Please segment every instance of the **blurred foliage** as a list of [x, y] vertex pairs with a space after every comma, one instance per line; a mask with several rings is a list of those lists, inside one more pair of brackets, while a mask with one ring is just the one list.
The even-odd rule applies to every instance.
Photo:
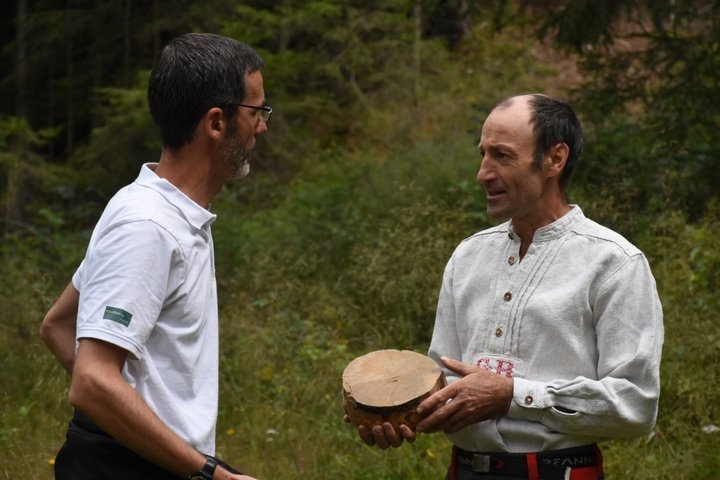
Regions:
[[[720, 172], [717, 167], [720, 145], [715, 133], [720, 127], [720, 79], [717, 74], [720, 66], [720, 0], [615, 0], [606, 2], [578, 1], [564, 2], [551, 11], [539, 31], [541, 35], [552, 34], [558, 45], [576, 52], [585, 82], [577, 87], [578, 108], [583, 112], [586, 123], [606, 126], [608, 119], [617, 125], [617, 117], [629, 128], [625, 138], [636, 144], [643, 142], [643, 156], [626, 156], [616, 150], [607, 153], [620, 156], [617, 161], [633, 166], [634, 171], [618, 171], [644, 196], [662, 200], [654, 205], [657, 211], [666, 206], [686, 212], [691, 220], [700, 219], [708, 198], [717, 198], [720, 185]], [[622, 133], [614, 128], [607, 135], [614, 140], [622, 138]], [[603, 175], [594, 175], [595, 182], [602, 184]], [[637, 208], [648, 207], [641, 202]]]
[[149, 71], [143, 71], [138, 74], [134, 88], [107, 88], [95, 90], [95, 109], [96, 123], [88, 143], [78, 147], [67, 164], [74, 172], [81, 172], [72, 187], [77, 199], [87, 206], [75, 215], [80, 219], [96, 219], [107, 201], [118, 189], [135, 179], [141, 164], [159, 160], [161, 146], [156, 128], [148, 111], [146, 93]]
[[[427, 349], [444, 264], [460, 240], [489, 225], [480, 188], [473, 180], [480, 162], [476, 146], [486, 112], [501, 96], [539, 90], [572, 100], [584, 122], [587, 144], [569, 194], [593, 218], [625, 235], [641, 247], [650, 260], [667, 317], [661, 410], [656, 431], [648, 438], [606, 444], [607, 476], [622, 479], [716, 478], [720, 473], [714, 437], [702, 428], [719, 424], [717, 372], [702, 366], [718, 364], [720, 351], [716, 314], [718, 307], [720, 211], [717, 201], [717, 116], [718, 8], [715, 1], [573, 1], [523, 0], [518, 2], [305, 0], [230, 2], [223, 0], [34, 1], [26, 13], [23, 37], [7, 4], [0, 9], [2, 52], [0, 94], [0, 203], [4, 217], [0, 246], [0, 299], [6, 319], [0, 326], [0, 402], [0, 445], [14, 461], [0, 466], [0, 478], [51, 478], [51, 461], [62, 442], [69, 413], [66, 376], [35, 337], [43, 314], [69, 279], [83, 255], [89, 232], [109, 196], [136, 176], [140, 164], [158, 158], [159, 143], [146, 106], [145, 85], [154, 54], [168, 38], [188, 30], [229, 34], [258, 48], [265, 60], [265, 93], [275, 110], [268, 133], [259, 139], [251, 177], [228, 185], [212, 204], [220, 219], [213, 225], [221, 307], [221, 409], [217, 435], [219, 455], [260, 478], [441, 478], [447, 465], [449, 442], [441, 435], [423, 435], [414, 444], [390, 451], [366, 448], [341, 418], [339, 377], [345, 365], [357, 355], [379, 348]], [[13, 66], [26, 46], [25, 74]]]

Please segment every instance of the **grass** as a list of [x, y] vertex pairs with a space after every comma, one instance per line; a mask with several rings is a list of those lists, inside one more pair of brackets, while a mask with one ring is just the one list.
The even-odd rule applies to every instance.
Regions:
[[[385, 451], [364, 446], [352, 428], [341, 421], [340, 375], [344, 364], [359, 352], [338, 348], [321, 351], [330, 353], [318, 357], [291, 346], [289, 339], [272, 333], [292, 330], [292, 326], [272, 320], [262, 329], [241, 315], [228, 315], [226, 311], [223, 330], [236, 332], [223, 335], [221, 411], [218, 426], [218, 453], [229, 462], [260, 478], [283, 480], [304, 477], [319, 479], [380, 479], [443, 478], [451, 445], [443, 435], [421, 435], [415, 443]], [[717, 353], [717, 344], [709, 346], [690, 330], [676, 327], [678, 318], [666, 319], [669, 334], [663, 363], [664, 381], [660, 415], [654, 434], [646, 438], [610, 442], [603, 445], [607, 476], [611, 479], [711, 479], [720, 476], [720, 461], [717, 454], [718, 433], [704, 433], [702, 427], [717, 423], [717, 376], [711, 364], [701, 367], [710, 357], [699, 352]], [[54, 454], [61, 444], [70, 410], [66, 400], [67, 378], [35, 339], [9, 342], [4, 338], [2, 364], [3, 391], [0, 430], [0, 443], [7, 459], [0, 467], [0, 478], [51, 479]], [[686, 364], [681, 346], [698, 349], [690, 355], [696, 367], [688, 369], [679, 377], [676, 369]]]

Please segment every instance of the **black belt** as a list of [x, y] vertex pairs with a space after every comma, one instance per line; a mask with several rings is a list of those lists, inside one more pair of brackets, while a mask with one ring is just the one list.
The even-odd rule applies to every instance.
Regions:
[[558, 476], [562, 478], [567, 468], [578, 468], [594, 466], [600, 462], [599, 451], [596, 444], [565, 449], [531, 453], [470, 452], [453, 446], [453, 454], [456, 468], [477, 473], [490, 473], [524, 477], [529, 477], [528, 462], [536, 462], [538, 471], [541, 476]]

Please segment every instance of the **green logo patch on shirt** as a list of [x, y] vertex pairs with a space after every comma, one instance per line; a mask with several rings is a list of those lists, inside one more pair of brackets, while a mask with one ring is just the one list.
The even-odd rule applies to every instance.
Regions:
[[132, 314], [118, 307], [106, 306], [103, 318], [109, 320], [116, 322], [126, 327], [128, 327], [132, 318]]

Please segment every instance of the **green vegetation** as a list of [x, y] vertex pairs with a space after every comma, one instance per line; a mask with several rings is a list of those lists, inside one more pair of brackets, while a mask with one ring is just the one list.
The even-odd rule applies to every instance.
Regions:
[[[155, 160], [159, 146], [144, 101], [144, 87], [155, 43], [187, 30], [208, 30], [233, 36], [259, 47], [265, 59], [266, 94], [275, 111], [268, 134], [260, 140], [251, 178], [228, 185], [212, 207], [220, 217], [214, 226], [221, 308], [221, 407], [218, 429], [218, 454], [260, 479], [374, 479], [443, 478], [450, 446], [444, 435], [423, 435], [413, 444], [386, 451], [366, 447], [341, 419], [340, 374], [352, 357], [380, 348], [427, 349], [443, 267], [457, 242], [488, 225], [480, 188], [473, 180], [480, 162], [475, 146], [486, 110], [504, 94], [538, 90], [572, 99], [586, 126], [586, 148], [569, 195], [591, 217], [626, 235], [645, 252], [654, 271], [665, 312], [666, 339], [663, 356], [661, 409], [653, 436], [605, 443], [604, 449], [608, 479], [710, 479], [720, 477], [719, 434], [705, 428], [720, 424], [720, 329], [717, 325], [720, 282], [720, 210], [717, 169], [718, 143], [711, 134], [720, 124], [717, 72], [720, 1], [607, 2], [611, 11], [587, 13], [596, 2], [575, 1], [549, 11], [525, 0], [523, 15], [508, 2], [468, 7], [464, 1], [281, 1], [232, 3], [223, 1], [57, 2], [46, 0], [27, 13], [25, 42], [38, 41], [27, 60], [28, 87], [38, 95], [20, 108], [6, 103], [23, 97], [11, 81], [0, 84], [0, 205], [4, 214], [0, 236], [0, 386], [0, 449], [5, 453], [0, 478], [52, 479], [51, 462], [63, 441], [70, 410], [67, 397], [68, 378], [36, 336], [40, 321], [81, 260], [90, 230], [109, 195], [136, 176], [140, 163]], [[88, 47], [73, 57], [74, 83], [59, 47], [69, 38]], [[533, 35], [540, 26], [561, 45], [579, 49], [562, 56]], [[610, 41], [620, 37], [622, 49], [641, 39], [645, 54], [632, 56]], [[128, 36], [133, 55], [125, 56], [110, 36]], [[18, 31], [3, 51], [6, 60], [24, 42]], [[633, 36], [631, 27], [639, 17], [646, 18], [644, 34]], [[594, 24], [578, 29], [563, 28], [580, 18]], [[62, 35], [59, 27], [72, 12], [74, 23]], [[130, 15], [134, 28], [122, 31], [122, 15]], [[60, 74], [51, 80], [41, 75], [44, 66]], [[80, 28], [92, 20], [106, 27]], [[53, 101], [59, 106], [50, 113], [42, 109]]]

